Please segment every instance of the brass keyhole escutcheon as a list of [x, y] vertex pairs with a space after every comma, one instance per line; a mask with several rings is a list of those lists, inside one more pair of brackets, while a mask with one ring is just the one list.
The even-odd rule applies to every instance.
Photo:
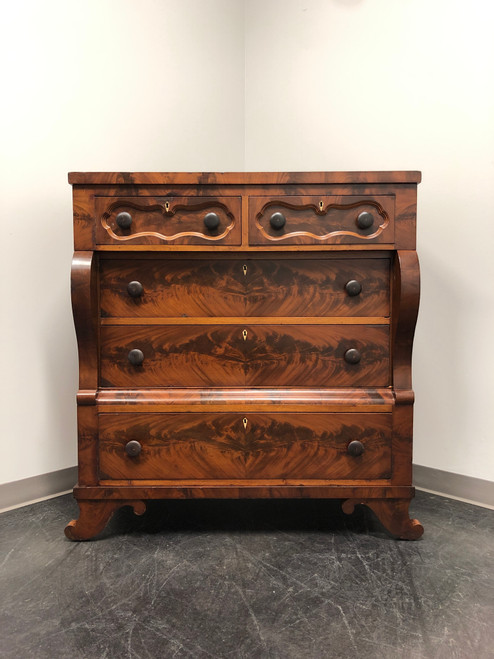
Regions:
[[248, 271], [247, 265], [244, 264], [242, 270], [243, 268], [243, 273], [245, 277], [247, 274], [247, 269]]
[[319, 204], [319, 209], [322, 213], [324, 205], [323, 201], [320, 201]]
[[248, 419], [247, 418], [243, 418], [242, 423], [243, 425], [245, 430], [247, 429], [248, 421]]
[[247, 331], [245, 328], [242, 332], [242, 336], [244, 341], [248, 340], [247, 339]]
[[165, 203], [165, 211], [168, 212], [170, 208], [170, 204], [167, 200]]

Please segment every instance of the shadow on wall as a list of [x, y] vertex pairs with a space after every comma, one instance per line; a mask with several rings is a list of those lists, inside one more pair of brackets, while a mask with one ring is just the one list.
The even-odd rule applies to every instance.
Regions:
[[455, 402], [459, 400], [467, 401], [468, 393], [461, 363], [465, 349], [465, 331], [461, 326], [463, 301], [461, 294], [463, 284], [460, 273], [453, 262], [446, 271], [444, 261], [440, 261], [427, 245], [422, 244], [418, 246], [421, 271], [421, 300], [414, 349], [413, 382], [417, 403], [415, 410], [415, 449], [418, 464], [426, 464], [427, 460], [421, 457], [422, 453], [430, 456], [431, 451], [439, 454], [447, 450], [464, 436], [467, 417], [463, 409], [456, 406]]
[[46, 300], [46, 314], [43, 319], [42, 334], [44, 338], [43, 362], [41, 366], [45, 380], [43, 393], [44, 403], [44, 427], [50, 429], [51, 436], [46, 438], [49, 447], [70, 461], [59, 468], [71, 466], [77, 464], [77, 453], [76, 394], [78, 387], [78, 357], [76, 337], [73, 324], [70, 291], [70, 278], [71, 250], [67, 250], [66, 269], [51, 294]]

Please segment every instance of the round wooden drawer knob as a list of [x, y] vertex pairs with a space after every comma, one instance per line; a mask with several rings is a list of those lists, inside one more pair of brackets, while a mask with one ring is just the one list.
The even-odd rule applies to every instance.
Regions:
[[117, 214], [116, 218], [116, 222], [118, 226], [122, 229], [129, 229], [132, 224], [132, 217], [130, 213], [126, 212], [121, 212]]
[[144, 355], [142, 351], [138, 349], [132, 349], [128, 354], [128, 359], [131, 364], [136, 366], [142, 364], [144, 359]]
[[368, 212], [363, 212], [358, 215], [357, 220], [357, 225], [361, 230], [369, 229], [374, 223], [374, 218], [372, 214]]
[[143, 292], [143, 285], [138, 281], [130, 281], [127, 286], [128, 295], [134, 298], [137, 298], [141, 296]]
[[357, 457], [361, 455], [364, 451], [364, 445], [359, 441], [356, 440], [352, 441], [348, 444], [347, 449], [348, 454], [353, 455], [351, 456]]
[[270, 224], [273, 229], [278, 230], [282, 229], [285, 225], [286, 223], [286, 219], [282, 212], [276, 212], [271, 215], [270, 220]]
[[347, 294], [351, 297], [357, 296], [361, 293], [362, 289], [362, 287], [360, 283], [356, 280], [351, 280], [346, 283], [345, 288]]
[[220, 219], [218, 215], [214, 212], [210, 212], [205, 215], [204, 219], [204, 223], [207, 229], [209, 230], [213, 230], [217, 229], [220, 223]]
[[349, 364], [355, 364], [359, 363], [361, 359], [361, 355], [359, 351], [354, 348], [350, 348], [352, 349], [348, 349], [344, 354], [344, 357], [345, 361]]
[[140, 454], [142, 448], [141, 444], [138, 441], [134, 440], [130, 440], [125, 446], [125, 451], [130, 457], [134, 457]]

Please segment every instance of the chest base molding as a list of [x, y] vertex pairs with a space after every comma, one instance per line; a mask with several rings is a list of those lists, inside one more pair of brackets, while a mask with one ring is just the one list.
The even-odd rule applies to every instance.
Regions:
[[382, 525], [392, 536], [404, 540], [418, 540], [423, 534], [423, 528], [418, 520], [409, 518], [408, 510], [410, 501], [414, 494], [414, 488], [385, 486], [374, 487], [318, 484], [307, 485], [272, 484], [268, 486], [236, 485], [226, 486], [222, 483], [215, 485], [210, 484], [182, 485], [136, 486], [106, 487], [74, 487], [74, 494], [77, 498], [80, 512], [78, 519], [70, 521], [65, 530], [65, 534], [68, 539], [76, 541], [90, 540], [102, 531], [116, 510], [129, 505], [136, 515], [143, 515], [146, 510], [146, 500], [159, 499], [179, 499], [208, 498], [212, 499], [315, 498], [341, 499], [343, 513], [352, 514], [356, 505], [364, 505], [374, 512]]

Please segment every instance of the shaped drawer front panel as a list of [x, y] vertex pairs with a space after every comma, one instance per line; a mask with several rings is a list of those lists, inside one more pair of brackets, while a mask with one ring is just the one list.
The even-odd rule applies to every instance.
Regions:
[[251, 245], [365, 244], [391, 244], [394, 240], [394, 198], [391, 194], [373, 197], [359, 196], [318, 196], [253, 197], [249, 198], [249, 241]]
[[[385, 325], [197, 325], [132, 326], [102, 326], [101, 331], [101, 387], [212, 386], [303, 386], [307, 387], [330, 386], [386, 386], [390, 384], [389, 361], [389, 326]], [[143, 362], [135, 365], [129, 361], [130, 351], [139, 351]]]
[[96, 244], [143, 245], [169, 244], [210, 245], [218, 244], [229, 245], [241, 245], [241, 197], [236, 197], [96, 197], [95, 204], [97, 218], [96, 227]]
[[[193, 413], [189, 414], [100, 414], [100, 477], [119, 479], [277, 479], [281, 478], [334, 479], [368, 479], [389, 478], [391, 469], [391, 414], [314, 414], [292, 413], [251, 414], [231, 413], [222, 414]], [[350, 442], [360, 442], [363, 452], [359, 455], [352, 455], [348, 449]], [[126, 448], [129, 442], [136, 443], [138, 454], [128, 455]]]

